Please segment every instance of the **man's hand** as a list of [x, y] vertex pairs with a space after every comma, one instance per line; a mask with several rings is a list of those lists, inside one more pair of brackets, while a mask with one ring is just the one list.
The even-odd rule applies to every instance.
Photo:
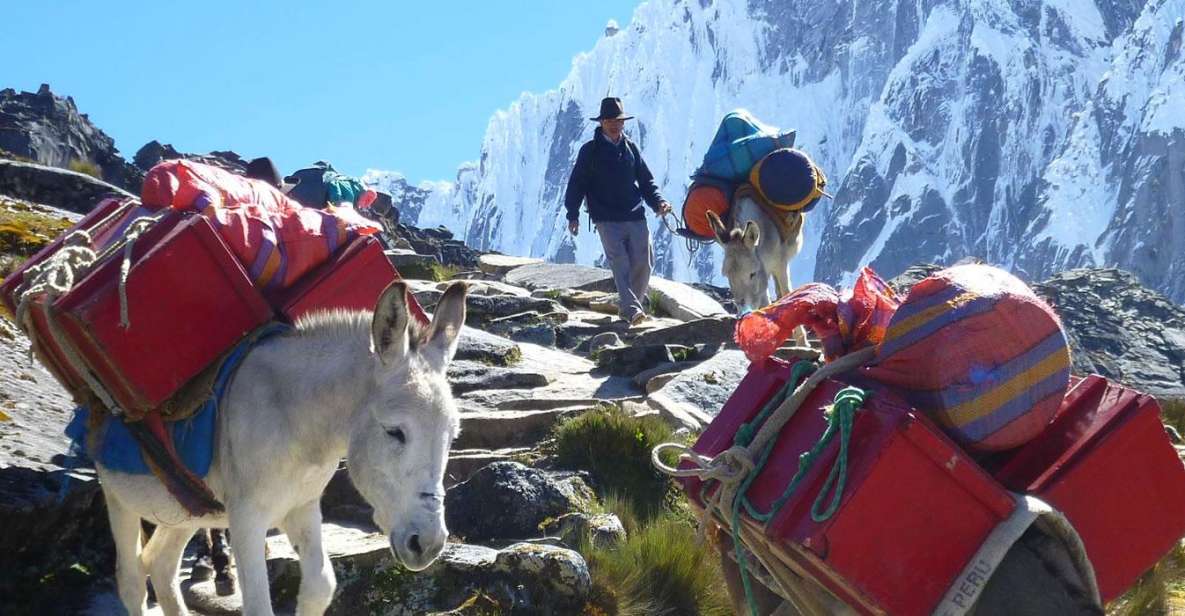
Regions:
[[578, 235], [579, 227], [579, 220], [578, 219], [574, 220], [568, 220], [568, 230], [571, 235], [576, 236]]
[[658, 215], [663, 216], [672, 212], [672, 207], [670, 203], [666, 201], [662, 201], [659, 205], [658, 210]]

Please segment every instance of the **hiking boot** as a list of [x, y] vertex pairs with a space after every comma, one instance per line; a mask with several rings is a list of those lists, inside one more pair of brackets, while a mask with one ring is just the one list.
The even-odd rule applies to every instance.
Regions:
[[642, 323], [648, 319], [647, 315], [643, 312], [638, 312], [628, 320], [631, 326], [636, 326]]

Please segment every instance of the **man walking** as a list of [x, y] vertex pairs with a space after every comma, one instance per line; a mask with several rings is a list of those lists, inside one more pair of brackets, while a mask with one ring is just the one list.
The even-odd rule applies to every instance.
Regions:
[[650, 239], [643, 208], [643, 202], [660, 215], [668, 214], [672, 207], [659, 193], [652, 174], [643, 160], [639, 148], [623, 134], [625, 120], [634, 118], [625, 113], [621, 99], [605, 97], [602, 101], [599, 116], [590, 120], [599, 122], [592, 139], [581, 147], [567, 187], [565, 198], [569, 233], [577, 236], [579, 229], [579, 211], [582, 201], [586, 203], [589, 215], [597, 230], [619, 294], [619, 315], [630, 324], [636, 324], [645, 319], [643, 299], [646, 295], [652, 266]]

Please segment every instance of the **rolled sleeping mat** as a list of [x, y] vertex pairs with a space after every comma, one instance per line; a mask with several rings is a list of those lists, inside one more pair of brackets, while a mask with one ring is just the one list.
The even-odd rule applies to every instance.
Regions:
[[804, 151], [791, 148], [781, 148], [770, 153], [758, 161], [750, 171], [749, 182], [766, 201], [781, 209], [798, 212], [809, 212], [824, 194], [826, 178], [823, 172]]

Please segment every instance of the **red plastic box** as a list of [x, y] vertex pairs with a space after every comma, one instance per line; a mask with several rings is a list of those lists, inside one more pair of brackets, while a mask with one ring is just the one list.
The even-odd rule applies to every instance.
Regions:
[[[856, 417], [849, 449], [847, 480], [840, 506], [831, 518], [816, 524], [809, 512], [836, 458], [840, 439], [835, 437], [805, 477], [794, 496], [767, 525], [766, 534], [780, 543], [797, 563], [841, 599], [863, 614], [929, 615], [990, 532], [1016, 508], [1013, 498], [931, 423], [889, 393], [873, 393]], [[823, 411], [844, 384], [829, 380], [819, 386], [782, 430], [769, 461], [747, 494], [759, 510], [766, 511], [797, 471], [799, 456], [818, 441], [826, 426]], [[753, 417], [790, 375], [790, 365], [774, 360], [755, 365], [693, 448], [702, 454], [716, 454], [730, 447], [739, 425]], [[701, 484], [693, 479], [684, 484], [689, 494], [697, 499]]]
[[[41, 263], [60, 249], [66, 237], [78, 230], [87, 230], [94, 241], [89, 245], [93, 249], [98, 249], [110, 242], [115, 231], [126, 226], [131, 219], [145, 212], [131, 199], [108, 198], [101, 201], [76, 224], [26, 261], [0, 284], [0, 297], [9, 311], [16, 316], [18, 299], [16, 293], [25, 280], [26, 272], [33, 266]], [[38, 334], [39, 358], [69, 392], [76, 393], [86, 391], [87, 387], [84, 380], [71, 368], [69, 363], [50, 335], [45, 313], [46, 307], [42, 297], [33, 302], [30, 312], [34, 328]]]
[[296, 285], [283, 291], [271, 301], [290, 322], [316, 310], [342, 309], [347, 310], [373, 310], [382, 291], [392, 282], [399, 279], [399, 274], [384, 254], [382, 246], [376, 238], [368, 236], [358, 238], [338, 252], [332, 259], [301, 279]]
[[1022, 447], [994, 475], [1010, 489], [1034, 494], [1063, 512], [1079, 533], [1093, 565], [1102, 599], [1107, 602], [1119, 596], [1173, 547], [1185, 533], [1185, 469], [1162, 426], [1158, 405], [1153, 398], [1094, 375], [1082, 379], [1069, 391], [1055, 419], [1039, 437]]
[[181, 386], [208, 367], [244, 336], [272, 318], [272, 310], [208, 221], [203, 216], [175, 216], [161, 221], [134, 245], [132, 264], [126, 286], [130, 325], [126, 330], [121, 324], [118, 284], [123, 254], [116, 254], [54, 303], [63, 330], [119, 405], [134, 416], [150, 411], [171, 397]]

